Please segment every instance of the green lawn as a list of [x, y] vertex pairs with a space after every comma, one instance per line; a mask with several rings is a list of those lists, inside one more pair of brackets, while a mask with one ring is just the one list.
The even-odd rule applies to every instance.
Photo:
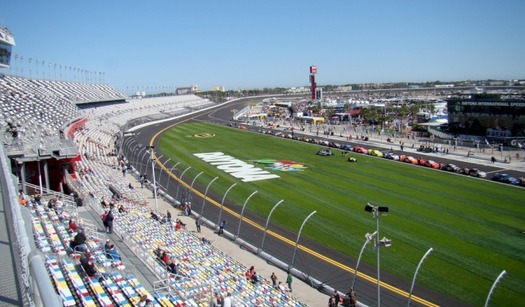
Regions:
[[[522, 306], [525, 296], [525, 190], [513, 187], [373, 157], [354, 154], [358, 163], [349, 163], [338, 152], [332, 157], [315, 156], [319, 146], [201, 122], [193, 122], [177, 126], [163, 134], [160, 140], [160, 153], [174, 161], [181, 161], [177, 169], [184, 169], [191, 164], [192, 169], [183, 177], [187, 179], [204, 170], [198, 181], [205, 186], [213, 177], [220, 176], [209, 189], [222, 194], [236, 181], [237, 185], [228, 195], [229, 199], [241, 205], [253, 191], [258, 191], [246, 208], [266, 218], [272, 206], [283, 198], [285, 202], [273, 214], [272, 221], [297, 232], [304, 218], [313, 211], [318, 211], [308, 222], [303, 230], [303, 235], [356, 258], [364, 241], [364, 233], [375, 231], [375, 219], [363, 209], [366, 203], [390, 207], [389, 214], [381, 218], [381, 234], [394, 241], [390, 248], [382, 250], [382, 269], [410, 280], [422, 255], [431, 247], [435, 250], [426, 260], [418, 276], [418, 283], [476, 306], [482, 305], [494, 280], [503, 269], [508, 272], [498, 286], [491, 301], [492, 306]], [[295, 160], [308, 167], [302, 172], [272, 172], [279, 175], [278, 179], [245, 183], [197, 158], [192, 154], [219, 151], [246, 162], [258, 159]], [[363, 261], [375, 265], [375, 252], [364, 253]], [[216, 137], [206, 138], [193, 137], [197, 133], [213, 133]]]

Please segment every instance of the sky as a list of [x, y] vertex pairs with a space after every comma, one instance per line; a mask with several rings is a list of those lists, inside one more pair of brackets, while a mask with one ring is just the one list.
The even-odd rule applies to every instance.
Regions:
[[359, 1], [347, 0], [304, 1], [292, 0], [186, 0], [70, 1], [0, 0], [0, 25], [9, 28], [16, 41], [10, 68], [0, 72], [49, 79], [87, 80], [108, 83], [127, 93], [141, 89], [150, 92], [194, 85], [205, 91], [214, 86], [224, 86], [226, 90], [274, 87], [289, 87], [306, 86], [309, 82], [309, 65], [318, 66], [317, 85], [338, 85], [358, 83], [449, 81], [493, 79], [525, 79], [525, 0], [488, 1], [484, 0], [442, 0], [438, 1], [392, 0]]

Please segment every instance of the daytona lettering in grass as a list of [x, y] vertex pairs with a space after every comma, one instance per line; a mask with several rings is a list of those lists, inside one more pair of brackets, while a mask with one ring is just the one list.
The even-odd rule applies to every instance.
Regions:
[[249, 182], [261, 180], [266, 180], [270, 179], [279, 178], [280, 176], [271, 173], [262, 169], [258, 168], [253, 165], [237, 159], [221, 152], [213, 152], [209, 153], [198, 153], [192, 154], [195, 156], [213, 165], [236, 178], [240, 179], [244, 182]]

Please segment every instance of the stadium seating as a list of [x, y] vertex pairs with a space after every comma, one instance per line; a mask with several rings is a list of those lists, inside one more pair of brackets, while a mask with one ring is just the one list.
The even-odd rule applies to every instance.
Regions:
[[[0, 75], [0, 97], [2, 101], [0, 123], [3, 127], [9, 123], [19, 127], [23, 142], [40, 149], [51, 144], [59, 146], [59, 129], [76, 118], [88, 118], [87, 124], [75, 131], [73, 139], [83, 159], [77, 164], [77, 174], [65, 178], [69, 187], [81, 195], [91, 195], [98, 202], [103, 198], [110, 199], [115, 192], [121, 197], [119, 204], [123, 204], [128, 212], [123, 214], [116, 212], [115, 229], [116, 233], [126, 233], [126, 243], [152, 271], [158, 278], [160, 287], [151, 294], [134, 275], [128, 272], [122, 262], [108, 260], [102, 247], [103, 235], [98, 234], [94, 223], [86, 220], [82, 222], [88, 237], [87, 244], [94, 257], [97, 269], [105, 276], [99, 280], [87, 278], [78, 262], [80, 254], [67, 252], [71, 236], [65, 223], [71, 217], [78, 218], [76, 211], [69, 206], [58, 212], [33, 203], [30, 207], [33, 218], [34, 237], [38, 247], [46, 256], [46, 265], [64, 306], [134, 306], [144, 294], [157, 306], [200, 306], [206, 303], [213, 292], [232, 292], [232, 299], [236, 305], [301, 306], [299, 302], [289, 294], [274, 289], [269, 281], [263, 279], [255, 286], [243, 276], [247, 268], [213, 246], [206, 244], [188, 230], [175, 231], [170, 225], [151, 221], [149, 209], [144, 205], [147, 199], [124, 182], [114, 150], [114, 143], [121, 126], [130, 121], [150, 121], [186, 113], [213, 105], [209, 100], [192, 95], [135, 99], [113, 104], [100, 104], [95, 108], [85, 108], [85, 103], [124, 100], [124, 96], [110, 86], [59, 81], [36, 80]], [[158, 261], [153, 252], [159, 246], [165, 248], [180, 263], [179, 276], [168, 273], [166, 266]], [[7, 137], [3, 141], [14, 143], [14, 139]], [[101, 212], [102, 206], [93, 208]]]

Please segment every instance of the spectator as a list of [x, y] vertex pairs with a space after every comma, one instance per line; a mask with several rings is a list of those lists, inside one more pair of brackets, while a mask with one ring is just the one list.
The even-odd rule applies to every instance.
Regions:
[[142, 307], [149, 306], [153, 303], [152, 302], [145, 293], [144, 295], [142, 295], [138, 303], [137, 302], [137, 306]]
[[55, 204], [55, 210], [57, 211], [61, 211], [63, 206], [62, 198], [61, 196], [57, 196]]
[[258, 277], [253, 265], [250, 268], [245, 274], [247, 278], [248, 279], [253, 283], [259, 282], [258, 281]]
[[270, 277], [272, 281], [272, 286], [275, 288], [277, 288], [277, 281], [278, 279], [274, 272], [272, 272], [271, 277]]
[[120, 261], [121, 259], [121, 257], [117, 251], [114, 245], [110, 245], [109, 249], [106, 254], [106, 257], [114, 261]]
[[34, 197], [35, 203], [39, 205], [39, 206], [43, 206], [42, 199], [42, 195], [35, 195]]
[[79, 261], [82, 266], [86, 265], [89, 259], [90, 258], [92, 257], [91, 252], [88, 250], [87, 250], [82, 254], [81, 255]]
[[104, 250], [107, 255], [108, 250], [109, 251], [111, 244], [110, 245], [110, 241], [111, 240], [107, 239], [105, 244], [104, 246]]
[[82, 231], [79, 229], [77, 233], [74, 237], [72, 241], [70, 241], [70, 248], [74, 251], [80, 251], [82, 252], [87, 250], [87, 248], [86, 244], [87, 238], [83, 231]]
[[120, 204], [118, 207], [118, 212], [122, 214], [125, 213], [127, 213], [127, 211], [124, 206], [125, 205]]
[[293, 280], [292, 275], [290, 271], [288, 271], [287, 280], [286, 278], [286, 283], [288, 286], [289, 291], [292, 292], [292, 282]]
[[219, 292], [215, 292], [214, 297], [213, 297], [211, 302], [210, 303], [210, 307], [219, 307], [223, 306], [223, 299]]
[[201, 236], [203, 237], [201, 239], [202, 243], [208, 244], [211, 244], [211, 241], [205, 238], [205, 236]]
[[201, 226], [200, 219], [198, 216], [195, 221], [196, 228], [197, 232], [199, 232], [200, 234], [201, 230]]
[[225, 307], [231, 307], [232, 305], [231, 294], [232, 293], [228, 292], [225, 298], [224, 298], [222, 306]]
[[147, 175], [145, 172], [140, 178], [141, 188], [144, 188], [145, 183], [146, 185], [147, 179]]
[[110, 209], [107, 214], [106, 216], [106, 220], [108, 232], [106, 233], [111, 234], [112, 234], [113, 230], [113, 224], [114, 218], [112, 210]]
[[108, 228], [107, 219], [108, 210], [105, 210], [103, 214], [101, 215], [101, 219], [103, 223], [105, 231], [107, 232]]
[[335, 298], [334, 294], [332, 294], [329, 299], [328, 304], [329, 307], [337, 307], [337, 303], [338, 304]]
[[337, 307], [339, 305], [340, 301], [340, 296], [338, 291], [336, 290], [334, 290], [333, 296], [335, 300], [335, 305], [333, 305]]
[[159, 216], [153, 211], [151, 211], [150, 214], [152, 219], [159, 221]]
[[179, 275], [180, 273], [180, 269], [179, 271], [180, 265], [176, 262], [176, 258], [172, 256], [170, 264], [168, 265], [168, 269], [172, 274]]
[[94, 258], [92, 257], [90, 257], [86, 263], [82, 266], [87, 275], [92, 278], [100, 278], [101, 276], [94, 264]]
[[225, 225], [226, 225], [226, 221], [224, 220], [220, 223], [218, 233], [219, 235], [223, 234]]
[[70, 233], [74, 233], [77, 232], [78, 226], [75, 222], [74, 219], [71, 218], [69, 221], [69, 225], [68, 225]]

